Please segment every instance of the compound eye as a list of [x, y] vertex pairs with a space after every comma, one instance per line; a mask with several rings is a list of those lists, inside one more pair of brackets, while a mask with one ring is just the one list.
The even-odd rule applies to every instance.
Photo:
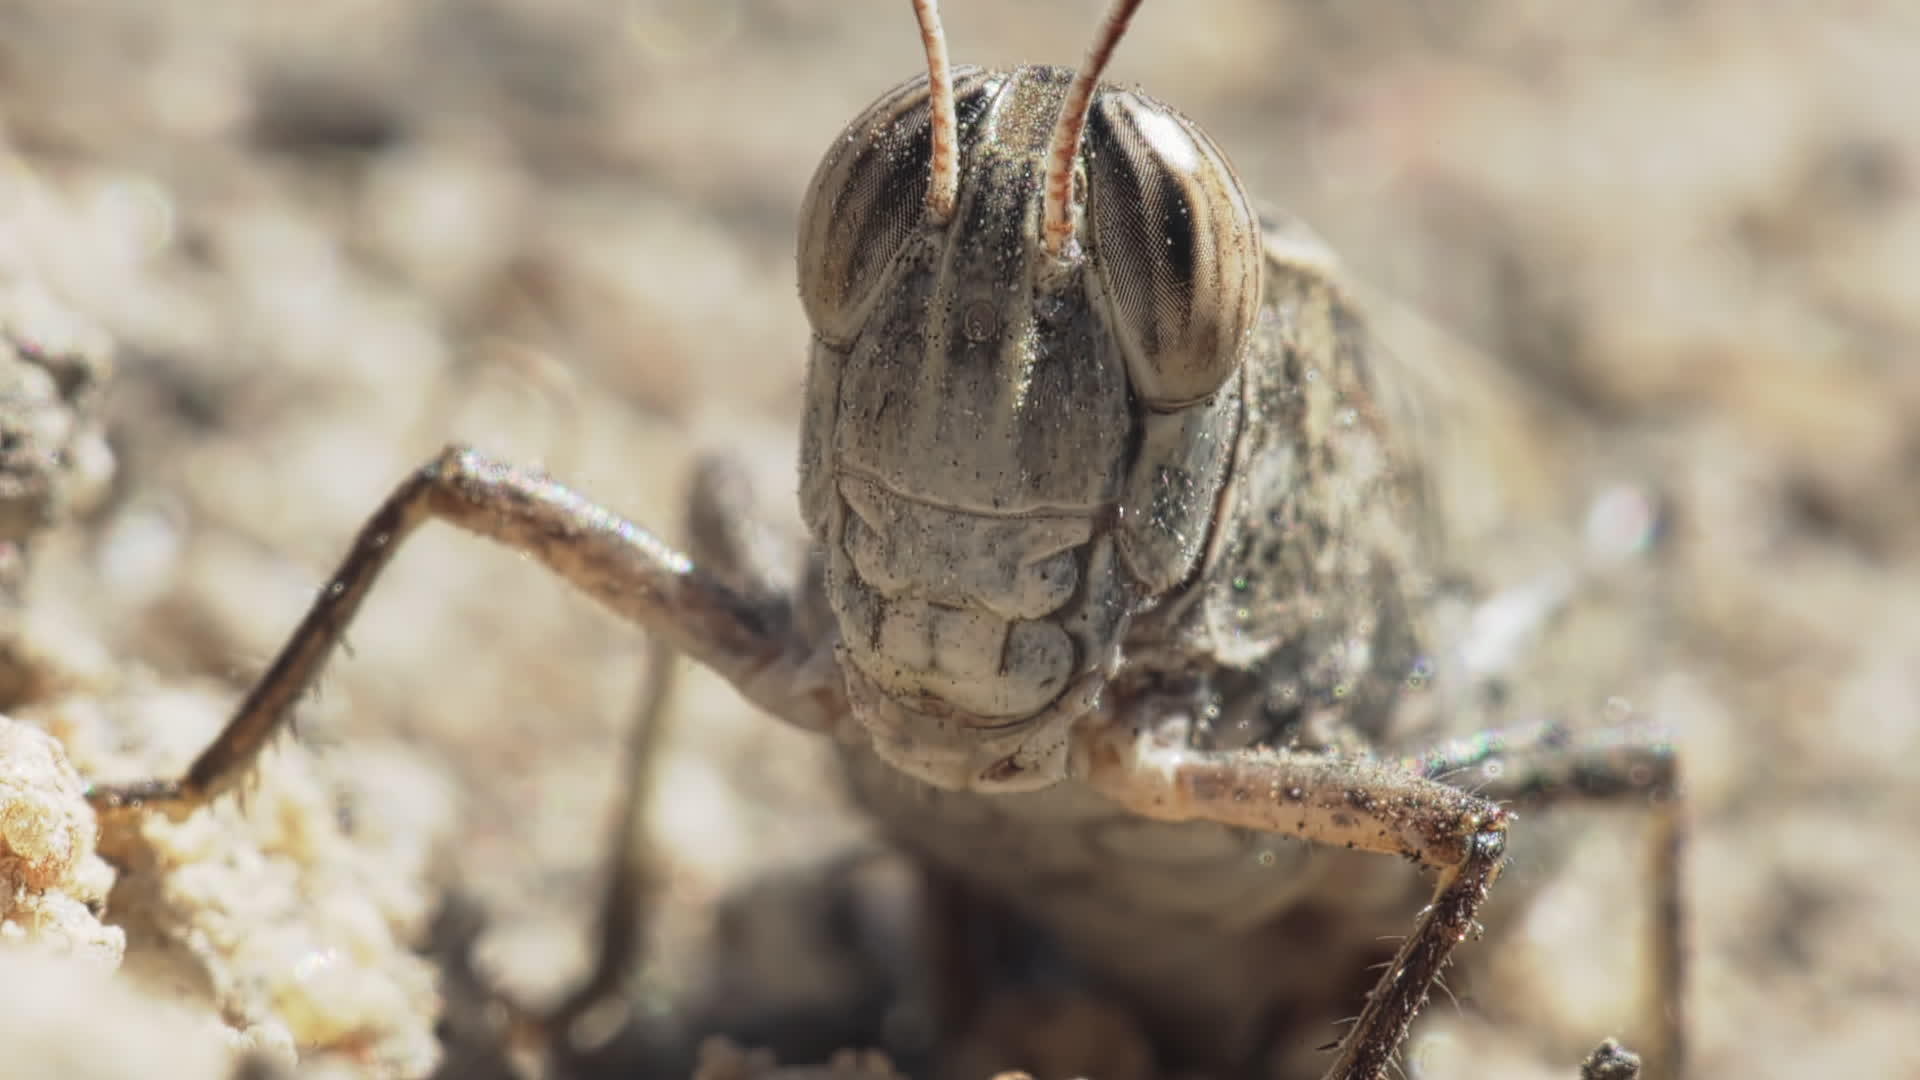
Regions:
[[1090, 112], [1084, 154], [1093, 263], [1107, 300], [1109, 320], [1124, 352], [1135, 392], [1153, 408], [1172, 409], [1204, 399], [1218, 390], [1235, 370], [1255, 317], [1262, 287], [1263, 254], [1257, 216], [1221, 151], [1196, 125], [1164, 105], [1134, 92], [1103, 88]]
[[[840, 135], [818, 166], [802, 206], [798, 242], [798, 270], [802, 304], [815, 332], [831, 344], [845, 344], [857, 334], [865, 313], [887, 279], [887, 271], [906, 241], [927, 223], [925, 203], [931, 168], [930, 114], [927, 76], [922, 75], [891, 90], [858, 116]], [[975, 69], [955, 69], [955, 89], [964, 109], [969, 97], [977, 101], [985, 77]]]

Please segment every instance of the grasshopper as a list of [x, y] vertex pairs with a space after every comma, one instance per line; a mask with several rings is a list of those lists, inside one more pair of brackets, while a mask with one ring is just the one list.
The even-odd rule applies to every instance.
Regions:
[[[813, 180], [799, 220], [800, 297], [813, 330], [799, 452], [799, 502], [810, 545], [799, 584], [783, 586], [720, 485], [696, 485], [687, 553], [546, 476], [452, 446], [404, 480], [364, 526], [340, 568], [223, 731], [180, 778], [94, 788], [102, 815], [188, 814], [238, 785], [320, 671], [389, 559], [415, 527], [439, 519], [531, 556], [671, 649], [713, 669], [769, 715], [840, 742], [851, 787], [903, 844], [940, 873], [1051, 932], [1086, 975], [1135, 1007], [1172, 1064], [1262, 1072], [1281, 1017], [1326, 980], [1290, 970], [1268, 931], [1289, 913], [1317, 906], [1370, 928], [1386, 915], [1353, 884], [1390, 860], [1334, 858], [1326, 850], [1398, 856], [1432, 873], [1432, 893], [1325, 1065], [1328, 1080], [1382, 1078], [1502, 870], [1517, 798], [1671, 796], [1675, 761], [1660, 740], [1542, 730], [1461, 737], [1423, 640], [1422, 609], [1433, 589], [1425, 488], [1409, 410], [1333, 261], [1302, 226], [1256, 209], [1221, 149], [1194, 122], [1145, 94], [1099, 81], [1139, 2], [1115, 2], [1080, 68], [952, 69], [933, 0], [915, 1], [929, 71], [880, 97], [834, 141]], [[603, 965], [559, 1019], [612, 992], [632, 949], [648, 869], [630, 820], [604, 913]], [[1659, 876], [1656, 963], [1666, 1005], [1659, 1062], [1678, 1069], [1679, 902], [1670, 858]], [[644, 803], [644, 764], [659, 725], [640, 725], [627, 816]], [[1492, 763], [1501, 780], [1473, 793], [1444, 778]], [[1679, 843], [1668, 799], [1665, 852]]]

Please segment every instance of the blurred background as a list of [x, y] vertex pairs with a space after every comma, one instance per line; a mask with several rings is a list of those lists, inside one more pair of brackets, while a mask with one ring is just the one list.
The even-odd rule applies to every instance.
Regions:
[[[849, 118], [921, 64], [908, 5], [892, 0], [322, 0], [297, 6], [225, 0], [0, 0], [0, 286], [34, 289], [113, 339], [117, 372], [98, 406], [118, 470], [99, 504], [39, 542], [13, 630], [106, 705], [82, 716], [46, 694], [13, 700], [64, 739], [83, 773], [178, 769], [279, 646], [363, 519], [407, 471], [454, 438], [552, 473], [674, 537], [687, 465], [698, 451], [730, 448], [753, 462], [769, 505], [788, 515], [806, 329], [794, 292], [793, 221], [812, 168]], [[1920, 10], [1897, 0], [1822, 5], [1680, 0], [1571, 5], [1519, 0], [1208, 0], [1146, 5], [1110, 71], [1200, 120], [1259, 197], [1307, 219], [1367, 283], [1501, 365], [1534, 417], [1507, 474], [1483, 479], [1527, 513], [1573, 524], [1604, 480], [1644, 484], [1668, 515], [1655, 578], [1662, 637], [1632, 679], [1633, 706], [1674, 723], [1697, 818], [1686, 874], [1695, 902], [1694, 1036], [1700, 1077], [1900, 1076], [1919, 1072], [1920, 923], [1920, 353], [1920, 139], [1911, 118]], [[532, 998], [562, 991], [582, 972], [620, 740], [643, 679], [641, 638], [512, 555], [430, 528], [397, 561], [265, 779], [310, 770], [321, 824], [281, 831], [225, 863], [252, 873], [290, 857], [288, 834], [332, 830], [384, 854], [324, 888], [377, 893], [401, 953], [452, 888], [486, 918], [473, 952], [486, 975]], [[884, 993], [894, 974], [796, 962], [841, 914], [783, 900], [779, 917], [721, 918], [717, 900], [815, 874], [868, 874], [862, 932], [885, 942], [896, 882], [832, 786], [824, 748], [755, 714], [710, 678], [689, 669], [654, 819], [671, 873], [641, 1012], [667, 1015], [688, 997], [838, 1002]], [[1417, 1076], [1567, 1076], [1585, 1045], [1632, 1020], [1635, 849], [1627, 839], [1574, 858], [1433, 1014], [1408, 1064]], [[319, 1066], [346, 1075], [415, 1075], [435, 1058], [431, 977], [398, 973], [359, 1019], [313, 1021], [322, 997], [364, 990], [355, 951], [388, 931], [241, 960], [220, 933], [185, 934], [192, 900], [158, 889], [173, 915], [128, 930], [128, 958], [185, 948], [200, 973], [146, 986], [201, 1005], [260, 1049], [320, 1041]], [[1078, 63], [1102, 3], [953, 0], [945, 14], [956, 63]], [[323, 886], [286, 869], [296, 897], [271, 917], [297, 922]], [[255, 992], [301, 961], [300, 991]]]

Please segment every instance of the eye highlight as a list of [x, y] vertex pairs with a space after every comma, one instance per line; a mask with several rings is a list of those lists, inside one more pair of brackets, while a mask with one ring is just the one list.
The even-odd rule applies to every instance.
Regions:
[[1218, 390], [1235, 369], [1255, 316], [1261, 290], [1262, 260], [1257, 216], [1221, 151], [1197, 126], [1170, 108], [1135, 92], [1103, 88], [1090, 113], [1084, 155], [1094, 268], [1106, 299], [1110, 325], [1124, 352], [1135, 392], [1154, 408], [1171, 409], [1203, 399]]

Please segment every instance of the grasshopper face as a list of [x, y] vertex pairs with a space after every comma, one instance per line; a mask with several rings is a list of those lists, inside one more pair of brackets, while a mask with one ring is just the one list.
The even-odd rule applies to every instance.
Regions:
[[854, 713], [882, 758], [919, 779], [946, 789], [1031, 790], [1065, 778], [1071, 724], [1094, 708], [1118, 663], [1129, 620], [1193, 578], [1201, 565], [1242, 419], [1240, 365], [1254, 330], [1263, 264], [1257, 218], [1222, 153], [1193, 123], [1144, 95], [1103, 85], [1096, 89], [1071, 174], [1070, 237], [1056, 254], [1043, 242], [1042, 203], [1049, 144], [1074, 75], [1058, 68], [1028, 67], [1009, 72], [955, 72], [959, 187], [945, 218], [928, 201], [934, 129], [926, 76], [887, 93], [847, 128], [819, 166], [802, 211], [799, 244], [800, 291], [813, 331], [800, 464], [802, 512], [827, 557], [827, 588]]

